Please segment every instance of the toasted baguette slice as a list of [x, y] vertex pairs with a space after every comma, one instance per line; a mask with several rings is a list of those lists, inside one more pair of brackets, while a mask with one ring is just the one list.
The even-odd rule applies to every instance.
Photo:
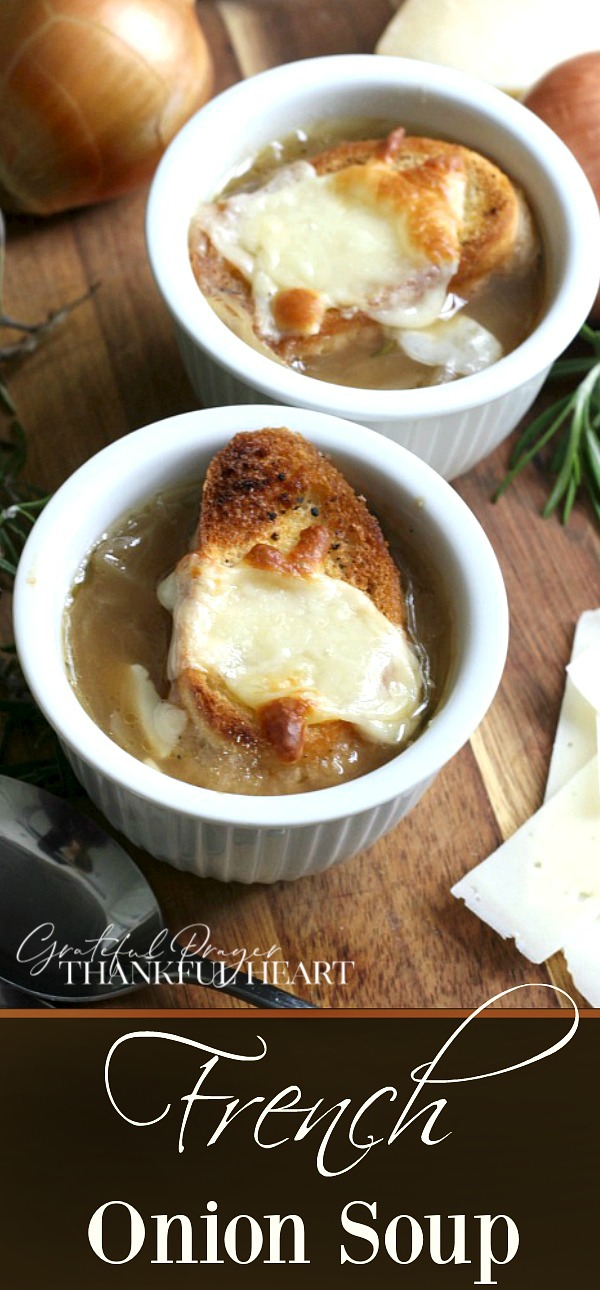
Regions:
[[202, 507], [195, 545], [200, 555], [225, 557], [234, 562], [243, 559], [257, 543], [269, 543], [286, 557], [295, 548], [302, 533], [311, 528], [326, 528], [330, 538], [323, 563], [324, 572], [331, 577], [339, 577], [365, 592], [384, 615], [396, 624], [404, 624], [404, 605], [399, 573], [377, 521], [334, 465], [305, 438], [284, 428], [270, 428], [236, 435], [210, 463], [203, 486]]
[[[203, 488], [201, 515], [194, 542], [195, 553], [184, 560], [211, 560], [235, 566], [244, 560], [258, 568], [292, 572], [299, 577], [318, 571], [345, 581], [368, 595], [378, 610], [395, 625], [403, 626], [405, 611], [400, 576], [376, 519], [331, 462], [304, 438], [282, 427], [238, 434], [210, 463]], [[245, 708], [230, 694], [219, 676], [189, 666], [175, 680], [174, 696], [182, 703], [206, 740], [216, 746], [235, 745], [270, 754], [281, 763], [330, 758], [337, 753], [351, 765], [357, 746], [364, 742], [351, 725], [335, 719], [306, 725], [306, 705], [301, 698], [276, 699], [258, 712]]]
[[[435, 169], [464, 168], [466, 183], [464, 204], [459, 231], [459, 267], [449, 284], [449, 290], [469, 300], [494, 273], [506, 273], [531, 264], [537, 252], [537, 239], [529, 209], [521, 190], [491, 161], [466, 147], [440, 140], [409, 136], [399, 127], [386, 138], [343, 143], [308, 159], [318, 175], [332, 174], [377, 160], [389, 170], [392, 184], [394, 172], [408, 172], [417, 202], [435, 188]], [[190, 255], [195, 278], [224, 321], [245, 338], [286, 363], [301, 362], [347, 347], [357, 338], [376, 347], [383, 337], [382, 325], [363, 312], [331, 308], [320, 312], [306, 290], [280, 292], [282, 304], [274, 303], [274, 317], [280, 336], [265, 335], [250, 284], [241, 272], [214, 247], [208, 235], [194, 226], [190, 240]], [[414, 225], [417, 242], [423, 230]]]

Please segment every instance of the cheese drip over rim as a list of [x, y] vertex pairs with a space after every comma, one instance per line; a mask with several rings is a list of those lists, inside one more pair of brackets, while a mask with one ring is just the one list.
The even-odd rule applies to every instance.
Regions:
[[173, 632], [168, 665], [171, 682], [189, 668], [217, 675], [233, 698], [254, 711], [276, 699], [293, 696], [309, 702], [308, 724], [339, 719], [353, 724], [368, 740], [392, 746], [408, 738], [416, 727], [423, 698], [423, 684], [416, 652], [402, 629], [389, 621], [363, 592], [340, 579], [319, 573], [301, 577], [257, 569], [243, 562], [233, 566], [193, 554], [184, 558], [159, 588], [159, 601], [173, 613]]
[[335, 173], [319, 175], [309, 162], [299, 161], [286, 166], [260, 188], [201, 205], [194, 220], [223, 257], [238, 268], [251, 285], [259, 324], [265, 337], [278, 335], [269, 303], [278, 292], [298, 288], [315, 292], [326, 309], [359, 310], [386, 327], [424, 327], [439, 317], [446, 299], [449, 283], [460, 266], [460, 234], [467, 182], [463, 167], [455, 160], [413, 172], [395, 170], [383, 161], [374, 160], [364, 165], [351, 165]]

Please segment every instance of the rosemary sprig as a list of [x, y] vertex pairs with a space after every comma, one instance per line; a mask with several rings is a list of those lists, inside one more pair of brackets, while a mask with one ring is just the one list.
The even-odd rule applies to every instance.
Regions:
[[[73, 310], [92, 297], [99, 287], [99, 283], [93, 283], [87, 291], [64, 305], [50, 311], [44, 319], [33, 322], [27, 322], [14, 318], [5, 312], [2, 305], [2, 295], [6, 241], [6, 234], [3, 216], [0, 210], [0, 327], [22, 333], [18, 340], [0, 346], [0, 362], [20, 358], [36, 349], [41, 339], [63, 322]], [[14, 414], [15, 410], [4, 386], [0, 391], [0, 401], [6, 410]]]
[[536, 417], [518, 439], [509, 463], [509, 470], [494, 495], [495, 501], [502, 495], [520, 472], [538, 455], [544, 454], [549, 470], [556, 478], [541, 514], [546, 518], [560, 507], [562, 524], [567, 524], [578, 492], [585, 488], [596, 516], [600, 520], [600, 332], [585, 324], [580, 333], [582, 340], [591, 346], [591, 354], [583, 357], [560, 359], [554, 364], [549, 379], [582, 378], [572, 392], [560, 398]]
[[[16, 655], [13, 642], [0, 645], [0, 765], [2, 773], [40, 785], [64, 794], [68, 783], [64, 773], [64, 759], [57, 739], [35, 703], [26, 685]], [[32, 525], [49, 498], [28, 484], [20, 477], [27, 458], [25, 433], [17, 417], [12, 415], [9, 428], [9, 438], [0, 440], [0, 590], [7, 593], [11, 590], [21, 552]], [[5, 386], [0, 381], [0, 391], [4, 408], [13, 406]]]
[[[19, 559], [29, 531], [49, 498], [42, 490], [26, 482], [21, 476], [27, 460], [27, 442], [25, 433], [6, 385], [0, 378], [0, 405], [8, 421], [7, 436], [0, 439], [0, 571], [10, 580], [14, 579]], [[4, 322], [0, 315], [0, 325]]]
[[3, 774], [45, 787], [64, 796], [71, 791], [72, 777], [57, 739], [35, 703], [25, 683], [12, 644], [0, 645], [0, 766]]
[[[49, 499], [42, 489], [28, 483], [23, 476], [27, 461], [27, 438], [10, 393], [1, 375], [3, 367], [32, 351], [40, 340], [97, 288], [62, 308], [53, 311], [40, 323], [21, 323], [6, 314], [2, 307], [2, 291], [5, 245], [4, 223], [0, 211], [0, 327], [24, 333], [17, 342], [0, 347], [0, 412], [4, 425], [0, 439], [0, 592], [10, 593], [23, 547], [33, 524]], [[39, 785], [59, 794], [71, 796], [80, 791], [55, 735], [31, 696], [20, 668], [13, 643], [0, 644], [0, 768], [4, 774]]]

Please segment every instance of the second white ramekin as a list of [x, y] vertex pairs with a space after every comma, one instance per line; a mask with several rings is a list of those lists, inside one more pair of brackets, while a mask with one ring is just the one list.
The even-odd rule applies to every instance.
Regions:
[[[295, 878], [320, 871], [370, 845], [413, 807], [440, 769], [470, 737], [493, 699], [504, 666], [508, 628], [507, 600], [497, 560], [479, 523], [452, 488], [420, 460], [371, 431], [327, 415], [291, 408], [252, 405], [187, 413], [150, 425], [111, 444], [81, 467], [57, 492], [34, 526], [21, 559], [15, 586], [14, 625], [19, 657], [31, 691], [58, 736], [82, 784], [110, 822], [135, 844], [181, 869], [226, 881], [263, 882]], [[329, 455], [376, 512], [404, 517], [443, 581], [451, 607], [453, 639], [451, 672], [440, 707], [417, 741], [384, 766], [356, 780], [306, 794], [254, 797], [221, 793], [180, 782], [142, 763], [116, 745], [84, 711], [69, 681], [64, 652], [63, 615], [77, 571], [99, 537], [119, 519], [161, 490], [186, 479], [201, 479], [209, 461], [238, 430], [250, 431], [269, 425], [283, 425], [301, 433]]]
[[[154, 176], [147, 211], [147, 245], [151, 266], [161, 295], [173, 318], [182, 357], [195, 392], [202, 405], [271, 400], [331, 413], [365, 424], [408, 448], [449, 479], [467, 470], [509, 434], [532, 404], [552, 364], [578, 331], [592, 305], [600, 276], [600, 215], [590, 187], [570, 151], [531, 111], [494, 88], [450, 68], [409, 60], [363, 55], [342, 55], [306, 60], [268, 70], [226, 90], [191, 119], [169, 147]], [[227, 180], [268, 142], [322, 120], [350, 118], [389, 119], [419, 133], [441, 135], [487, 154], [525, 189], [535, 214], [544, 246], [547, 278], [546, 305], [536, 329], [518, 348], [485, 370], [451, 383], [417, 390], [390, 391], [354, 389], [313, 379], [255, 352], [222, 323], [202, 295], [193, 276], [188, 257], [188, 226], [199, 203], [216, 195]]]

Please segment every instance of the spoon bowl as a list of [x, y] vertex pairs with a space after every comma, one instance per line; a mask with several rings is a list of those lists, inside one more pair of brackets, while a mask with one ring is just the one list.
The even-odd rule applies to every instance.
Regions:
[[245, 970], [219, 963], [183, 949], [167, 930], [159, 904], [147, 880], [123, 847], [92, 819], [74, 809], [71, 804], [35, 786], [0, 775], [0, 981], [55, 1004], [88, 1004], [166, 981], [191, 982], [229, 994], [262, 1008], [303, 1008], [315, 1006], [280, 989], [251, 979]]

